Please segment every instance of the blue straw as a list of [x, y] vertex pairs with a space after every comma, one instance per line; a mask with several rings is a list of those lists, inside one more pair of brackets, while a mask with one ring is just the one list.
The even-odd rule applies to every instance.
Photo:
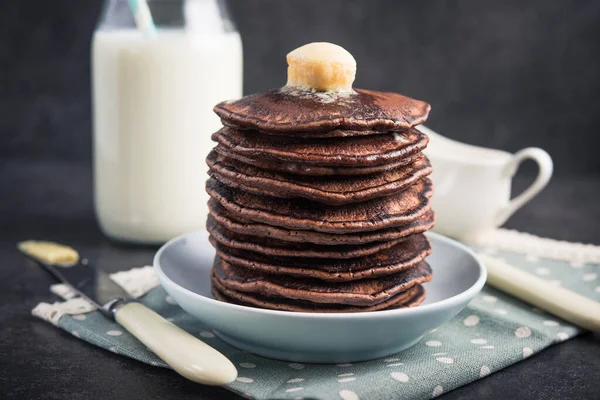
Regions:
[[133, 14], [135, 19], [136, 25], [145, 37], [151, 38], [156, 35], [156, 27], [153, 20], [152, 15], [148, 6], [146, 0], [128, 0], [128, 3]]

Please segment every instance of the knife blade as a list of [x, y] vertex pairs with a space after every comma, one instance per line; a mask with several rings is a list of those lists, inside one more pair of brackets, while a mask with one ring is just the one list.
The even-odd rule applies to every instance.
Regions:
[[72, 265], [63, 265], [42, 263], [36, 260], [41, 265], [58, 280], [68, 285], [76, 292], [98, 308], [98, 310], [106, 314], [111, 308], [111, 304], [119, 300], [128, 300], [130, 296], [121, 286], [115, 283], [105, 271], [97, 267], [93, 267], [86, 262], [86, 258]]
[[116, 321], [176, 371], [183, 376], [195, 382], [212, 385], [222, 385], [230, 383], [237, 377], [237, 369], [224, 355], [170, 322], [131, 297], [122, 287], [115, 283], [105, 271], [92, 265], [85, 259], [81, 259], [75, 250], [67, 246], [51, 242], [26, 241], [18, 244], [19, 250], [47, 270], [58, 280], [70, 286], [81, 296], [97, 307], [106, 317]]

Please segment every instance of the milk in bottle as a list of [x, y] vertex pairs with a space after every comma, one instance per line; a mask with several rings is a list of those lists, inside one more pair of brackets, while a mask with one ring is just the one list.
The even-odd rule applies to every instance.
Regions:
[[92, 48], [95, 208], [101, 228], [110, 237], [120, 240], [143, 243], [160, 243], [185, 232], [204, 229], [207, 215], [207, 195], [204, 187], [207, 176], [205, 159], [213, 145], [209, 136], [220, 127], [219, 119], [212, 111], [213, 106], [223, 100], [238, 98], [242, 95], [242, 47], [239, 35], [224, 12], [223, 4], [214, 0], [173, 0], [147, 1], [158, 29], [153, 37], [147, 37], [137, 30], [125, 0], [112, 0], [107, 2], [102, 20], [94, 36]]

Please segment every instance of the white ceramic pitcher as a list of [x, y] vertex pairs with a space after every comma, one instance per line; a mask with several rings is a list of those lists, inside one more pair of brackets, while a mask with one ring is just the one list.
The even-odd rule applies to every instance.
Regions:
[[[432, 207], [436, 214], [436, 225], [434, 230], [442, 234], [465, 240], [471, 239], [500, 226], [516, 211], [529, 201], [546, 186], [552, 176], [553, 166], [551, 158], [547, 152], [539, 148], [526, 148], [514, 154], [498, 150], [469, 145], [446, 138], [421, 125], [418, 129], [429, 136], [430, 142], [425, 152], [433, 167], [432, 179], [434, 183], [434, 195], [432, 199]], [[534, 160], [539, 165], [539, 172], [534, 182], [521, 194], [511, 200], [511, 181], [522, 161], [528, 159]]]

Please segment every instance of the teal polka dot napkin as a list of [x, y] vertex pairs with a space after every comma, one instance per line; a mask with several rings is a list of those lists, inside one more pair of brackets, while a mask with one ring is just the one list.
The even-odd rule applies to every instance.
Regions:
[[[156, 285], [151, 268], [147, 267], [136, 271], [135, 276], [144, 275], [146, 288], [142, 291], [128, 272], [119, 273], [115, 279], [133, 294], [141, 295], [140, 301], [176, 324], [222, 352], [237, 366], [239, 373], [237, 380], [226, 388], [248, 398], [259, 399], [300, 399], [387, 400], [393, 398], [418, 399], [436, 397], [455, 388], [484, 377], [534, 354], [551, 345], [572, 338], [581, 331], [572, 325], [487, 286], [454, 320], [425, 335], [422, 341], [412, 348], [392, 356], [367, 362], [326, 365], [292, 363], [264, 358], [237, 349], [223, 342], [206, 326], [180, 309], [161, 287], [156, 287], [143, 294], [148, 288]], [[118, 354], [159, 367], [167, 367], [163, 362], [117, 324], [108, 320], [79, 299], [70, 299], [65, 303], [41, 304], [33, 311], [34, 315], [49, 321], [80, 339]], [[544, 258], [539, 250], [533, 254], [523, 254], [503, 250], [475, 247], [479, 251], [487, 251], [513, 265], [540, 276], [556, 285], [561, 285], [596, 300], [600, 300], [600, 264]], [[65, 298], [73, 297], [64, 288], [52, 290]]]

